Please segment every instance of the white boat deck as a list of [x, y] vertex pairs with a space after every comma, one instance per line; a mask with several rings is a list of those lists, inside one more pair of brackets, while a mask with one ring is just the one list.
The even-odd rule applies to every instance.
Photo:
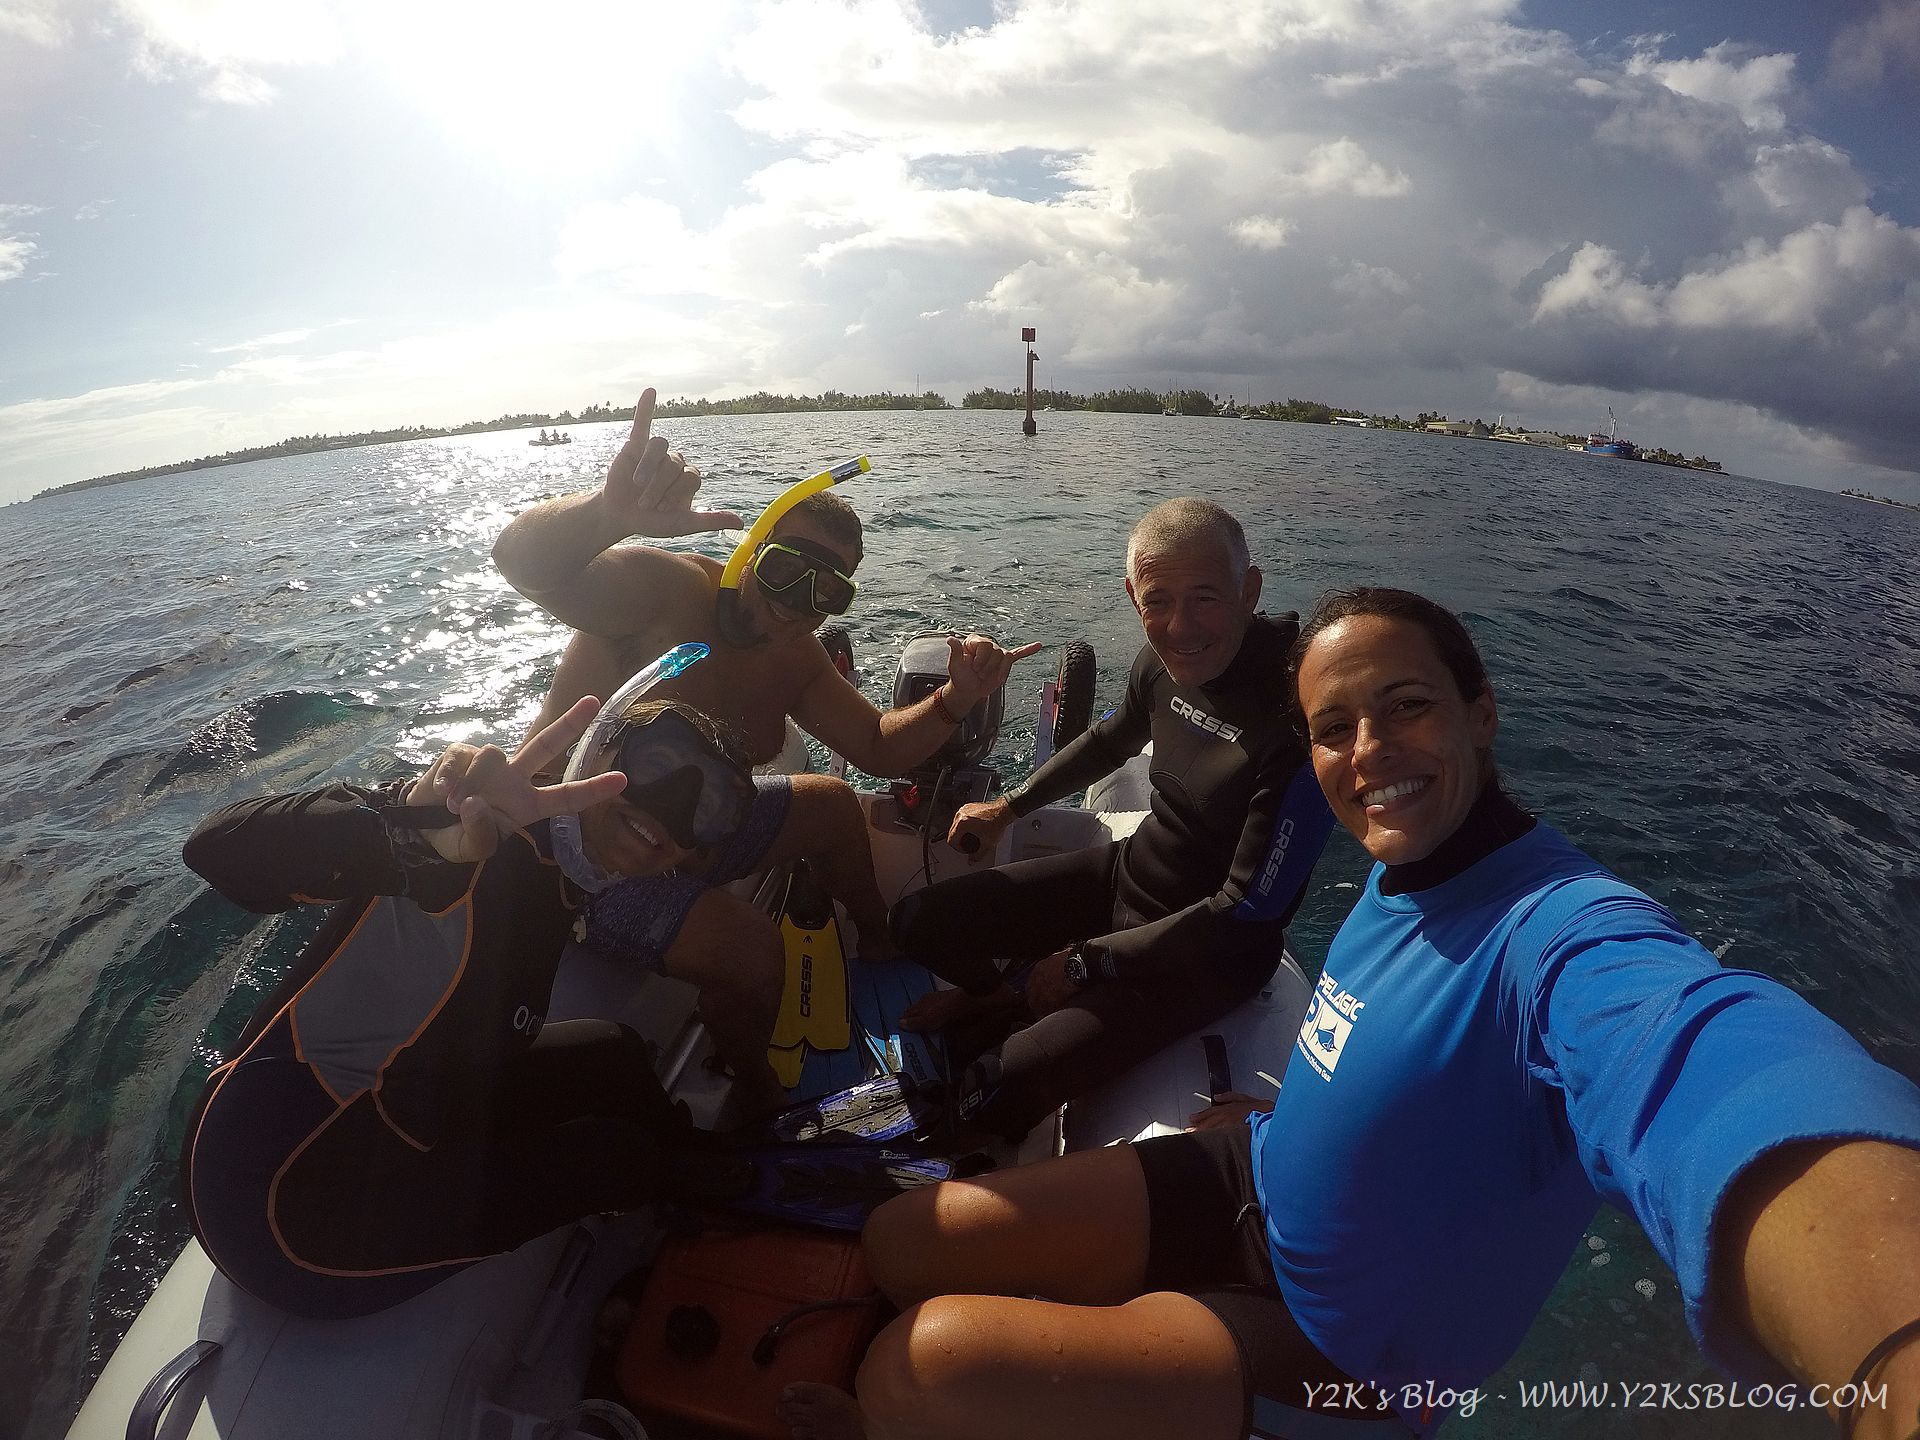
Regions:
[[[69, 1440], [110, 1440], [149, 1434], [169, 1440], [344, 1440], [565, 1440], [580, 1433], [566, 1422], [548, 1424], [582, 1397], [601, 1297], [651, 1255], [659, 1234], [645, 1213], [585, 1221], [473, 1266], [391, 1311], [350, 1321], [310, 1321], [284, 1315], [240, 1292], [216, 1273], [201, 1246], [190, 1242], [122, 1342], [73, 1424]], [[550, 1016], [606, 1016], [630, 1024], [657, 1047], [668, 1086], [707, 1124], [719, 1113], [726, 1082], [704, 1065], [707, 1038], [694, 1017], [692, 988], [576, 950], [563, 962]], [[1130, 1136], [1157, 1123], [1179, 1125], [1206, 1081], [1198, 1046], [1180, 1042], [1140, 1068], [1110, 1095], [1076, 1103], [1076, 1147]], [[1215, 1029], [1227, 1031], [1239, 1089], [1270, 1094], [1254, 1081], [1254, 1066], [1279, 1064], [1306, 1004], [1307, 985], [1289, 958], [1269, 994]], [[890, 798], [865, 794], [878, 877], [887, 901], [970, 867], [966, 857], [893, 823]], [[1003, 835], [994, 863], [1065, 852], [1129, 833], [1145, 814], [1052, 806], [1024, 818]], [[218, 1345], [218, 1354], [185, 1379], [153, 1430], [128, 1428], [144, 1387], [198, 1339]], [[1056, 1152], [1062, 1126], [1039, 1126], [1008, 1162], [1021, 1163]]]

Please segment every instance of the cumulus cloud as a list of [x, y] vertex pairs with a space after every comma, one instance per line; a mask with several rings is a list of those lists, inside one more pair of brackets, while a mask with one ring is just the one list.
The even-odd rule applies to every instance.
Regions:
[[1622, 254], [1589, 243], [1542, 289], [1534, 311], [1535, 373], [1564, 380], [1584, 365], [1644, 386], [1754, 406], [1787, 423], [1825, 432], [1854, 460], [1920, 471], [1920, 447], [1908, 420], [1914, 368], [1920, 357], [1920, 229], [1904, 227], [1862, 206], [1848, 210], [1838, 222], [1812, 224], [1775, 243], [1754, 241], [1669, 279], [1646, 279]]
[[1282, 248], [1296, 228], [1292, 222], [1280, 217], [1268, 216], [1251, 216], [1235, 222], [1230, 226], [1230, 234], [1243, 245], [1250, 249], [1271, 251]]
[[1786, 127], [1786, 103], [1792, 95], [1796, 57], [1790, 53], [1754, 54], [1733, 41], [1722, 41], [1695, 58], [1664, 59], [1645, 51], [1636, 53], [1626, 68], [1630, 75], [1649, 75], [1676, 94], [1731, 108], [1748, 127], [1763, 131], [1778, 131]]
[[1666, 284], [1647, 284], [1633, 277], [1619, 256], [1596, 244], [1583, 247], [1565, 273], [1546, 285], [1535, 308], [1536, 320], [1586, 314], [1635, 328], [1667, 327], [1694, 332], [1761, 332], [1890, 361], [1920, 342], [1920, 230], [1906, 228], [1863, 207], [1855, 207], [1836, 224], [1814, 224], [1773, 245], [1750, 243], [1735, 255], [1719, 258]]
[[1751, 182], [1768, 208], [1783, 216], [1799, 218], [1829, 218], [1870, 199], [1871, 188], [1842, 150], [1813, 136], [1788, 138], [1776, 144], [1760, 144], [1754, 149], [1750, 171]]
[[40, 248], [32, 233], [21, 230], [21, 223], [42, 212], [44, 207], [28, 204], [0, 204], [0, 283], [19, 278], [26, 274]]
[[1282, 179], [1282, 185], [1295, 188], [1308, 195], [1346, 194], [1378, 198], [1405, 195], [1412, 186], [1408, 176], [1398, 171], [1389, 170], [1371, 159], [1360, 145], [1344, 135], [1337, 140], [1315, 147], [1301, 170]]
[[1331, 289], [1356, 301], [1394, 297], [1406, 297], [1412, 293], [1412, 288], [1407, 281], [1392, 269], [1354, 261], [1341, 270], [1330, 283]]
[[0, 283], [17, 278], [25, 274], [38, 248], [34, 242], [22, 236], [0, 234]]
[[329, 0], [277, 0], [271, 5], [246, 0], [200, 0], [188, 5], [172, 0], [112, 0], [118, 19], [135, 37], [131, 62], [135, 73], [155, 83], [193, 82], [202, 98], [224, 104], [256, 107], [273, 99], [278, 90], [265, 75], [269, 69], [327, 64], [342, 56], [345, 41], [340, 12], [349, 6]]
[[[1006, 0], [968, 28], [937, 32], [914, 0], [803, 0], [701, 7], [696, 29], [647, 40], [637, 6], [557, 0], [567, 21], [602, 38], [552, 89], [519, 94], [492, 66], [509, 7], [478, 5], [453, 37], [429, 0], [295, 0], [289, 7], [123, 0], [163, 72], [246, 99], [312, 56], [363, 55], [385, 34], [392, 73], [418, 103], [471, 129], [543, 142], [552, 155], [658, 141], [658, 115], [723, 108], [726, 142], [690, 194], [609, 188], [554, 216], [553, 308], [456, 325], [465, 349], [432, 338], [324, 352], [310, 338], [239, 346], [217, 393], [271, 394], [279, 416], [300, 384], [390, 404], [403, 387], [421, 419], [443, 362], [470, 387], [573, 374], [594, 394], [656, 378], [685, 392], [885, 387], [914, 372], [953, 392], [991, 380], [1022, 325], [1041, 325], [1044, 379], [1071, 388], [1133, 383], [1301, 394], [1375, 410], [1509, 411], [1545, 428], [1584, 430], [1612, 406], [1647, 419], [1639, 438], [1743, 464], [1784, 452], [1824, 464], [1920, 466], [1908, 410], [1920, 353], [1917, 233], [1876, 211], [1872, 184], [1809, 118], [1799, 57], [1726, 42], [1692, 55], [1651, 37], [1608, 55], [1530, 25], [1520, 0], [1251, 0], [1195, 16], [1141, 0]], [[632, 53], [672, 53], [658, 85], [632, 86]], [[1886, 54], [1899, 49], [1889, 6], [1874, 33]]]
[[[866, 348], [957, 349], [967, 320], [1042, 320], [1050, 363], [1106, 383], [1189, 367], [1216, 376], [1317, 373], [1330, 393], [1349, 376], [1352, 401], [1412, 409], [1437, 376], [1535, 375], [1544, 386], [1569, 384], [1584, 365], [1616, 395], [1641, 391], [1760, 408], [1784, 425], [1831, 426], [1843, 450], [1897, 464], [1920, 463], [1904, 431], [1901, 367], [1919, 360], [1908, 293], [1920, 280], [1909, 232], [1871, 210], [1872, 189], [1842, 150], [1801, 127], [1797, 57], [1727, 42], [1690, 56], [1647, 38], [1621, 61], [1578, 51], [1564, 36], [1523, 26], [1517, 5], [1494, 3], [1288, 3], [1230, 8], [1221, 27], [1194, 27], [1156, 7], [1057, 3], [1002, 7], [988, 26], [936, 35], [908, 3], [772, 6], [730, 52], [749, 94], [732, 112], [744, 129], [793, 150], [754, 179], [755, 201], [708, 232], [710, 267], [752, 235], [794, 239], [814, 274], [799, 278], [806, 305], [853, 306]], [[1059, 156], [1056, 194], [997, 193], [976, 174], [944, 186], [911, 163], [923, 155], [990, 156], [1020, 146]], [[776, 322], [772, 352], [803, 365], [805, 342], [784, 343]], [[851, 301], [855, 272], [890, 282]], [[900, 279], [899, 316], [884, 313]]]
[[1845, 26], [1836, 36], [1829, 51], [1829, 77], [1841, 85], [1863, 88], [1877, 87], [1889, 74], [1903, 70], [1920, 74], [1920, 7], [1911, 0], [1885, 0], [1875, 14]]
[[68, 38], [71, 28], [70, 20], [62, 11], [60, 0], [0, 0], [0, 38], [10, 37], [29, 43], [49, 48], [60, 45]]

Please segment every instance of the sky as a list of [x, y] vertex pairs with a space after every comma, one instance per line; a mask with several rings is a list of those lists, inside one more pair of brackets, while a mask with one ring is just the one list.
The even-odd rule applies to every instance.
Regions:
[[631, 401], [646, 384], [670, 395], [937, 389], [951, 398], [1021, 377], [1020, 327], [1038, 327], [1039, 384], [1066, 390], [1195, 388], [1261, 402], [1295, 396], [1383, 414], [1429, 411], [1582, 434], [1618, 414], [1621, 434], [1771, 480], [1920, 500], [1920, 0], [1297, 0], [1176, 6], [1132, 0], [681, 0], [545, 0], [0, 0], [0, 502], [72, 480], [283, 439]]

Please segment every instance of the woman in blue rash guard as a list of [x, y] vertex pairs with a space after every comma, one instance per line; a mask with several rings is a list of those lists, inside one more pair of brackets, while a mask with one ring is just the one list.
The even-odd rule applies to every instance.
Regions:
[[753, 799], [739, 746], [697, 709], [643, 700], [627, 711], [582, 779], [544, 786], [535, 781], [584, 732], [599, 703], [588, 697], [527, 741], [511, 759], [495, 747], [451, 746], [419, 779], [373, 788], [343, 784], [233, 804], [205, 820], [185, 846], [186, 863], [234, 903], [265, 913], [307, 902], [334, 906], [321, 931], [243, 1030], [234, 1059], [211, 1074], [181, 1157], [182, 1192], [195, 1233], [224, 1275], [257, 1297], [292, 1313], [328, 1319], [370, 1313], [412, 1297], [473, 1262], [591, 1213], [631, 1210], [689, 1178], [685, 1149], [700, 1137], [658, 1084], [647, 1045], [628, 1027], [592, 1018], [543, 1024], [558, 963], [587, 897], [575, 873], [655, 874], [732, 835]]
[[1467, 631], [1444, 608], [1409, 592], [1363, 588], [1324, 598], [1296, 644], [1296, 693], [1316, 774], [1333, 811], [1378, 863], [1330, 952], [1271, 1114], [1216, 1104], [1187, 1132], [920, 1191], [883, 1206], [865, 1231], [871, 1272], [903, 1313], [869, 1350], [854, 1398], [819, 1386], [790, 1387], [784, 1412], [798, 1435], [1061, 1437], [1430, 1435], [1446, 1416], [1429, 1398], [1477, 1386], [1511, 1356], [1602, 1199], [1633, 1213], [1679, 1278], [1691, 1330], [1713, 1363], [1745, 1381], [1886, 1385], [1886, 1402], [1838, 1416], [1858, 1440], [1920, 1436], [1920, 1091], [1780, 984], [1721, 966], [1667, 912], [1508, 799], [1493, 768], [1496, 698]]

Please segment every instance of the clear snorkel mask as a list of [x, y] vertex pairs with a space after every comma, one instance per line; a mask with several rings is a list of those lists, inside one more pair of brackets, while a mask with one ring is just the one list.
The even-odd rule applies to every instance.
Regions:
[[[572, 751], [563, 778], [569, 782], [583, 778], [586, 768], [614, 737], [628, 708], [658, 683], [678, 676], [710, 654], [710, 647], [697, 641], [675, 646], [642, 669], [610, 697]], [[589, 893], [600, 893], [623, 878], [602, 868], [586, 854], [577, 813], [554, 816], [549, 824], [556, 862], [567, 876]]]

